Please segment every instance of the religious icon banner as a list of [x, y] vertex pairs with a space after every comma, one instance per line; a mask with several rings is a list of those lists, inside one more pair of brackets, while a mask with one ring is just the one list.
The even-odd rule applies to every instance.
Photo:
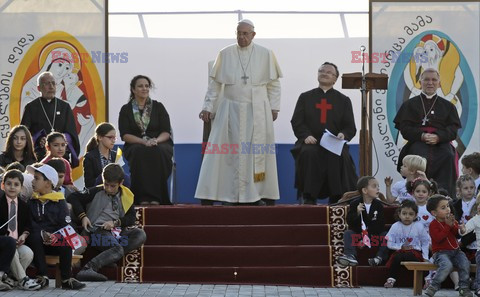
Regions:
[[424, 69], [435, 68], [441, 75], [441, 85], [436, 93], [454, 104], [460, 117], [462, 127], [458, 132], [458, 138], [451, 143], [456, 149], [459, 160], [464, 155], [480, 150], [479, 108], [478, 104], [480, 87], [480, 65], [479, 61], [480, 43], [480, 1], [452, 2], [423, 2], [409, 1], [388, 2], [372, 1], [370, 17], [371, 29], [371, 50], [370, 55], [371, 71], [389, 75], [388, 90], [373, 91], [371, 97], [372, 112], [371, 116], [372, 128], [371, 132], [373, 141], [371, 154], [372, 172], [379, 181], [390, 175], [396, 181], [401, 180], [401, 175], [396, 171], [400, 150], [406, 142], [395, 128], [393, 120], [403, 102], [421, 93], [419, 77]]
[[[55, 0], [33, 1], [0, 1], [0, 70], [0, 147], [3, 147], [10, 128], [20, 123], [25, 105], [41, 95], [37, 87], [37, 77], [44, 71], [52, 71], [56, 84], [56, 97], [68, 102], [73, 112], [80, 143], [80, 159], [84, 155], [87, 142], [94, 133], [96, 125], [106, 120], [106, 96], [105, 92], [106, 78], [106, 34], [106, 0], [75, 0], [69, 1]], [[73, 176], [77, 186], [83, 186], [83, 180], [79, 177], [83, 176], [82, 165], [73, 170]]]

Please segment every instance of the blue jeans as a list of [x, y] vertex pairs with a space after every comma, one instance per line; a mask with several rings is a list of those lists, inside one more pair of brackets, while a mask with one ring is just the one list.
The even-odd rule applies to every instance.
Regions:
[[475, 281], [476, 285], [476, 289], [480, 289], [480, 250], [477, 250], [476, 255], [475, 253], [476, 264], [477, 262], [476, 275]]
[[439, 290], [441, 287], [441, 283], [445, 280], [455, 267], [458, 271], [459, 275], [459, 288], [464, 289], [469, 288], [469, 278], [470, 262], [467, 258], [464, 252], [459, 249], [455, 250], [445, 250], [437, 252], [433, 255], [434, 264], [438, 266], [436, 273], [432, 280], [431, 286], [436, 290]]

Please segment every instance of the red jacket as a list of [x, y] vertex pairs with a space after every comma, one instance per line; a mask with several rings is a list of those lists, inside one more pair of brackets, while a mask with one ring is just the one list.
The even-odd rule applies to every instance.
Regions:
[[444, 222], [440, 222], [435, 219], [430, 224], [429, 229], [430, 235], [432, 242], [432, 254], [439, 251], [450, 250], [454, 250], [459, 248], [459, 246], [456, 237], [458, 233], [458, 224], [456, 220], [452, 226], [450, 226]]

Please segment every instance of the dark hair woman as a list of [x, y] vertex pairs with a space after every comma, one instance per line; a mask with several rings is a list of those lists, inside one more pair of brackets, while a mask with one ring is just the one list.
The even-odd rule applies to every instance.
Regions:
[[171, 173], [172, 167], [173, 143], [171, 136], [171, 129], [169, 116], [163, 104], [150, 98], [149, 93], [153, 85], [151, 79], [143, 75], [136, 75], [130, 83], [130, 101], [121, 108], [119, 119], [119, 130], [121, 138], [125, 142], [124, 149], [124, 154], [129, 163], [131, 178], [131, 189], [135, 196], [136, 204], [146, 205], [171, 204], [168, 193], [167, 180]]

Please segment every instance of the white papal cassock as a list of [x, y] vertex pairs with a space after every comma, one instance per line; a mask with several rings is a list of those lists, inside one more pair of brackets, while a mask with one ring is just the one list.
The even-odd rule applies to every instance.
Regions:
[[202, 109], [211, 112], [215, 112], [214, 108], [219, 100], [208, 143], [204, 145], [205, 151], [195, 196], [196, 198], [223, 201], [235, 203], [244, 203], [255, 202], [262, 198], [279, 199], [279, 194], [276, 161], [276, 152], [273, 127], [272, 110], [280, 110], [280, 101], [281, 89], [279, 79], [282, 75], [281, 71], [273, 52], [252, 42], [249, 46], [242, 48], [235, 44], [222, 49], [217, 57], [210, 74], [210, 81], [204, 104]]

